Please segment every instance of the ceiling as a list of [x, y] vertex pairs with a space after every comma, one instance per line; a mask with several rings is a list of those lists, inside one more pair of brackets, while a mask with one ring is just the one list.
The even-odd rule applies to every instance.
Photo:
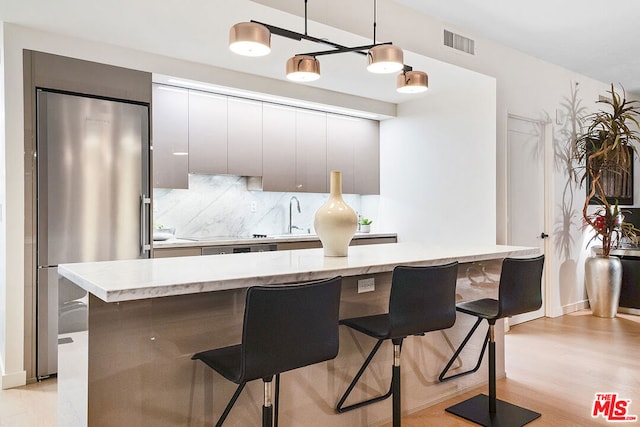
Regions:
[[475, 0], [394, 0], [416, 10], [479, 36], [490, 39], [523, 52], [603, 82], [621, 84], [627, 91], [640, 95], [640, 0], [538, 0], [531, 2], [508, 0], [479, 1]]
[[[303, 32], [303, 25], [299, 17], [247, 0], [161, 0], [108, 0], [0, 0], [0, 20], [46, 31], [244, 72], [284, 80], [284, 63], [292, 53], [318, 49], [316, 45], [279, 38], [272, 38], [272, 54], [259, 59], [242, 57], [232, 54], [227, 47], [229, 27], [237, 22], [255, 19]], [[394, 0], [456, 26], [456, 30], [467, 29], [472, 37], [480, 36], [489, 38], [605, 82], [621, 82], [626, 89], [640, 93], [640, 24], [633, 21], [640, 17], [640, 0], [609, 0], [606, 4], [592, 0], [538, 0], [535, 4], [502, 0], [479, 2], [475, 0]], [[395, 75], [378, 76], [365, 72], [362, 56], [345, 54], [322, 57], [322, 77], [311, 86], [393, 103], [414, 99], [416, 95], [400, 95], [395, 90]], [[464, 70], [421, 56], [409, 53], [404, 61], [416, 69], [428, 70], [431, 82], [439, 81], [428, 93], [446, 89]], [[368, 39], [314, 23], [313, 34], [353, 46], [370, 43]]]

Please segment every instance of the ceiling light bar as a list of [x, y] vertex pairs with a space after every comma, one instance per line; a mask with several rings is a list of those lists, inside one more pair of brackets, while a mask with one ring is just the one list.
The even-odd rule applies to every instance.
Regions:
[[259, 24], [267, 28], [272, 34], [280, 36], [286, 38], [298, 41], [305, 40], [334, 47], [334, 48], [339, 49], [349, 49], [348, 47], [332, 42], [328, 40], [319, 38], [305, 34], [286, 29], [269, 24], [264, 23], [259, 21], [251, 20], [250, 22]]
[[229, 46], [231, 50], [239, 54], [249, 56], [261, 56], [270, 53], [270, 38], [272, 34], [298, 41], [305, 40], [330, 46], [334, 49], [294, 55], [288, 60], [286, 66], [286, 74], [288, 79], [299, 82], [307, 82], [317, 80], [320, 76], [320, 66], [316, 56], [329, 55], [350, 52], [367, 56], [368, 60], [367, 70], [373, 73], [385, 74], [402, 71], [397, 80], [397, 90], [402, 93], [418, 93], [426, 90], [428, 78], [425, 72], [414, 71], [403, 63], [403, 51], [390, 42], [376, 43], [377, 9], [377, 1], [374, 0], [373, 44], [364, 46], [348, 47], [323, 39], [311, 36], [307, 32], [307, 4], [308, 0], [304, 0], [305, 8], [305, 34], [253, 20], [236, 24], [230, 30]]
[[365, 51], [377, 46], [387, 45], [391, 45], [391, 42], [386, 42], [384, 43], [372, 44], [368, 45], [353, 47], [345, 47], [333, 49], [334, 50], [319, 51], [302, 54], [300, 55], [318, 56], [334, 54], [349, 52], [359, 53], [366, 56], [368, 54]]

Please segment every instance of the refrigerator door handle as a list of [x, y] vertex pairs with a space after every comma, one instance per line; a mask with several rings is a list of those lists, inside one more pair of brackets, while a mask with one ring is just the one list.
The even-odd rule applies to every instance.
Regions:
[[151, 204], [151, 200], [149, 197], [145, 197], [145, 195], [141, 195], [140, 218], [140, 235], [141, 251], [141, 255], [143, 255], [151, 250], [151, 246], [148, 240], [149, 234], [147, 228], [147, 211], [148, 213], [147, 205], [149, 208]]

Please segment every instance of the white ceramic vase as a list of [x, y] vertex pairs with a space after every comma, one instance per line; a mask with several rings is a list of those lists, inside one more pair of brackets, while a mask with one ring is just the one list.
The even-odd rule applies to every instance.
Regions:
[[343, 200], [342, 193], [341, 171], [331, 171], [330, 188], [329, 200], [317, 210], [314, 220], [314, 228], [322, 243], [325, 256], [336, 257], [347, 256], [349, 244], [357, 229], [357, 213]]

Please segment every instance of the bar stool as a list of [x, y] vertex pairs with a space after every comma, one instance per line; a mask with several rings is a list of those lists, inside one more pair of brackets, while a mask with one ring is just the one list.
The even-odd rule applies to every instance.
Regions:
[[[503, 261], [499, 285], [499, 299], [481, 299], [457, 304], [455, 310], [478, 317], [476, 322], [440, 375], [438, 380], [445, 381], [477, 371], [479, 367], [487, 345], [489, 346], [489, 396], [481, 394], [445, 409], [448, 412], [484, 426], [522, 426], [538, 418], [542, 414], [496, 399], [495, 349], [494, 326], [498, 319], [537, 310], [542, 306], [541, 283], [544, 260], [544, 254], [538, 257], [525, 259], [507, 258]], [[489, 327], [478, 361], [473, 369], [447, 377], [446, 374], [483, 319], [488, 321]]]
[[[337, 356], [339, 343], [338, 323], [341, 285], [341, 276], [333, 278], [304, 284], [285, 286], [257, 286], [249, 288], [247, 292], [241, 344], [201, 352], [192, 356], [192, 360], [199, 360], [238, 386], [216, 425], [221, 427], [247, 382], [262, 378], [264, 385], [264, 402], [262, 412], [262, 427], [278, 425], [278, 405], [280, 373], [332, 359]], [[275, 394], [272, 389], [272, 380], [275, 375]], [[272, 393], [275, 400], [272, 406]]]
[[[339, 323], [378, 340], [371, 352], [339, 401], [336, 407], [337, 412], [342, 413], [393, 397], [392, 409], [393, 415], [393, 427], [401, 426], [401, 417], [400, 356], [403, 339], [410, 335], [423, 335], [427, 332], [451, 327], [455, 322], [455, 292], [458, 264], [454, 262], [446, 265], [421, 267], [398, 266], [393, 271], [388, 313], [342, 320]], [[392, 378], [390, 389], [386, 394], [347, 406], [342, 406], [385, 339], [393, 342], [393, 355]]]

